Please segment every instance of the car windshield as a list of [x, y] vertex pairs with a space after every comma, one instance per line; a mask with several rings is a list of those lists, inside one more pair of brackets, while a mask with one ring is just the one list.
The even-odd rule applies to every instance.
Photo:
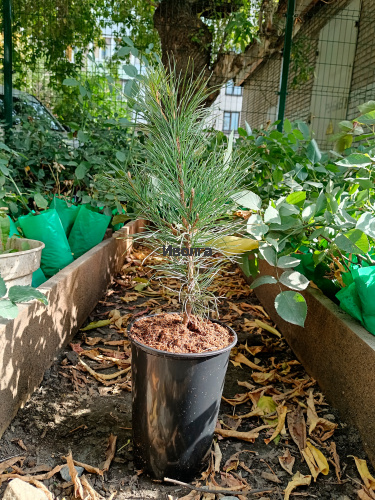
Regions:
[[[18, 125], [21, 121], [21, 117], [25, 117], [40, 120], [44, 125], [55, 131], [64, 131], [62, 127], [42, 104], [32, 96], [24, 95], [26, 96], [13, 96], [13, 123]], [[0, 119], [4, 121], [4, 109], [3, 94], [0, 97]]]

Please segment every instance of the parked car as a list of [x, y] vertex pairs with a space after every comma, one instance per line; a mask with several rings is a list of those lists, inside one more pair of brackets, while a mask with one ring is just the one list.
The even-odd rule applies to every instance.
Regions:
[[[49, 109], [45, 106], [34, 96], [25, 92], [13, 89], [13, 123], [16, 125], [21, 122], [22, 117], [28, 116], [35, 120], [39, 120], [53, 131], [59, 132], [65, 135], [68, 130], [69, 132], [69, 127], [62, 125]], [[0, 115], [1, 125], [4, 125], [4, 86], [0, 84]]]

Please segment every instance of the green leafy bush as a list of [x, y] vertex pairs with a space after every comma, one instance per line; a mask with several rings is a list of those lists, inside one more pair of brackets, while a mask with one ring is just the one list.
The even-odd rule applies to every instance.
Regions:
[[238, 146], [243, 149], [248, 143], [251, 152], [253, 189], [239, 200], [241, 207], [251, 211], [247, 224], [248, 233], [259, 241], [258, 257], [264, 259], [271, 265], [276, 267], [276, 276], [262, 276], [254, 281], [253, 288], [266, 283], [279, 283], [288, 287], [290, 291], [281, 291], [276, 298], [275, 305], [277, 312], [285, 320], [303, 327], [307, 312], [306, 302], [300, 292], [309, 286], [309, 279], [295, 269], [300, 263], [295, 252], [311, 254], [314, 265], [327, 264], [338, 284], [343, 285], [342, 274], [351, 273], [353, 266], [374, 265], [372, 250], [375, 245], [375, 192], [374, 188], [375, 138], [372, 128], [375, 123], [375, 102], [370, 102], [360, 107], [362, 115], [351, 122], [341, 122], [340, 126], [345, 128], [345, 133], [335, 138], [339, 142], [353, 143], [353, 139], [361, 140], [360, 145], [347, 148], [341, 154], [333, 151], [322, 155], [314, 140], [309, 137], [307, 127], [300, 123], [292, 124], [287, 121], [284, 134], [274, 130], [254, 132], [242, 130]]

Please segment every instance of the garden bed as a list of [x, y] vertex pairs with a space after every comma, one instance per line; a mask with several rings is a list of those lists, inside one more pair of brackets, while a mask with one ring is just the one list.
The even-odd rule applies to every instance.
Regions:
[[[12, 422], [0, 441], [0, 460], [19, 455], [26, 457], [18, 468], [23, 472], [43, 476], [54, 467], [62, 466], [70, 449], [74, 459], [91, 467], [84, 474], [97, 493], [96, 499], [134, 500], [139, 499], [182, 500], [189, 491], [179, 485], [170, 485], [152, 480], [135, 467], [131, 436], [132, 420], [131, 409], [130, 372], [109, 380], [103, 377], [120, 372], [129, 364], [129, 341], [127, 337], [127, 324], [135, 317], [162, 311], [171, 312], [180, 309], [177, 300], [178, 283], [171, 281], [172, 293], [167, 293], [152, 278], [148, 287], [140, 291], [135, 288], [140, 282], [135, 279], [151, 278], [152, 270], [141, 264], [146, 254], [139, 247], [126, 258], [126, 263], [86, 321], [85, 331], [79, 331], [69, 345], [64, 348], [46, 374], [40, 388]], [[247, 416], [252, 407], [252, 401], [243, 397], [247, 394], [256, 399], [260, 394], [277, 397], [279, 407], [287, 403], [289, 412], [305, 403], [312, 392], [319, 417], [327, 419], [336, 427], [332, 437], [321, 442], [319, 431], [309, 436], [328, 460], [334, 443], [342, 470], [337, 473], [331, 461], [328, 475], [319, 475], [316, 481], [295, 491], [297, 495], [325, 500], [345, 500], [356, 498], [356, 490], [360, 489], [360, 479], [352, 455], [365, 458], [357, 430], [340, 421], [337, 411], [326, 403], [316, 382], [307, 375], [284, 340], [256, 324], [260, 319], [267, 328], [272, 323], [236, 268], [228, 265], [222, 276], [217, 277], [213, 286], [216, 293], [226, 297], [220, 304], [220, 317], [238, 333], [239, 345], [232, 355], [226, 378], [219, 418], [218, 431], [228, 429], [242, 433], [252, 432], [264, 423], [260, 415]], [[283, 491], [293, 477], [280, 466], [279, 458], [289, 450], [291, 458], [295, 460], [292, 472], [307, 475], [311, 473], [291, 436], [289, 419], [279, 442], [264, 442], [273, 434], [273, 428], [263, 428], [257, 437], [250, 441], [217, 435], [216, 473], [210, 466], [197, 481], [199, 485], [248, 490], [225, 496], [243, 500], [247, 498], [277, 500], [284, 497]], [[74, 499], [72, 483], [63, 479], [58, 472], [47, 478], [40, 478], [53, 499]], [[187, 498], [191, 500], [218, 500], [219, 496], [198, 493]], [[93, 468], [103, 469], [103, 463], [109, 455], [111, 459], [109, 469], [101, 476]], [[103, 326], [113, 310], [119, 311], [118, 320]], [[114, 366], [108, 362], [115, 357], [120, 364]], [[249, 488], [264, 492], [249, 495]], [[5, 479], [0, 489], [0, 497], [7, 484]], [[245, 365], [254, 362], [258, 370]], [[85, 365], [95, 371], [89, 374]], [[115, 441], [112, 451], [108, 444]]]
[[130, 245], [130, 241], [117, 238], [140, 231], [143, 225], [143, 221], [136, 221], [128, 224], [110, 238], [105, 240], [62, 270], [38, 288], [48, 297], [48, 307], [37, 302], [21, 305], [17, 319], [0, 321], [0, 386], [1, 394], [0, 417], [0, 437], [18, 410], [24, 404], [39, 385], [46, 369], [50, 367], [56, 354], [74, 335], [93, 309], [104, 292], [112, 277], [121, 267], [124, 256]]
[[[366, 330], [356, 321], [343, 311], [319, 290], [310, 287], [302, 293], [307, 303], [308, 313], [304, 328], [288, 323], [281, 319], [274, 307], [274, 301], [281, 288], [286, 289], [281, 285], [262, 285], [253, 291], [285, 337], [292, 350], [310, 375], [316, 379], [328, 399], [340, 412], [343, 418], [356, 426], [360, 433], [365, 448], [371, 461], [375, 466], [375, 422], [374, 418], [375, 396], [375, 337]], [[276, 269], [263, 260], [259, 260], [260, 275], [276, 275]], [[246, 280], [251, 284], [252, 278], [246, 275]]]

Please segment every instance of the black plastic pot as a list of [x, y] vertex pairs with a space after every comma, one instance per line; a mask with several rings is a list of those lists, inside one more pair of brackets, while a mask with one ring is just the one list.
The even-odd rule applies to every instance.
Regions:
[[209, 455], [219, 410], [224, 382], [230, 351], [237, 342], [237, 335], [231, 328], [226, 326], [234, 336], [233, 342], [225, 349], [199, 354], [177, 354], [153, 349], [131, 338], [132, 321], [128, 328], [132, 346], [132, 395], [133, 399], [132, 414], [133, 443], [135, 464], [156, 479], [170, 478], [189, 481], [203, 469]]

